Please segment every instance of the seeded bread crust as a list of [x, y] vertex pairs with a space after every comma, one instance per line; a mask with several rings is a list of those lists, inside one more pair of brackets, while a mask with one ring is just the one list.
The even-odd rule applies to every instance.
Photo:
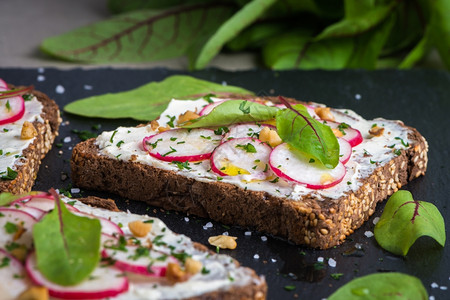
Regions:
[[286, 238], [294, 243], [322, 249], [330, 248], [343, 242], [348, 235], [358, 228], [374, 213], [376, 205], [411, 180], [426, 173], [428, 144], [416, 129], [403, 125], [409, 132], [410, 147], [389, 162], [380, 166], [369, 176], [363, 179], [363, 185], [355, 192], [348, 192], [338, 199], [326, 199], [322, 201], [306, 196], [300, 201], [292, 201], [282, 197], [274, 196], [266, 192], [246, 190], [231, 184], [220, 182], [201, 182], [191, 178], [187, 178], [172, 171], [164, 170], [136, 162], [113, 159], [100, 154], [94, 138], [81, 143], [74, 148], [71, 161], [72, 179], [75, 185], [86, 189], [106, 191], [118, 194], [123, 197], [146, 202], [151, 205], [212, 219], [223, 223], [255, 228], [260, 231]]
[[[216, 299], [231, 300], [237, 299], [246, 300], [261, 300], [266, 299], [267, 293], [267, 284], [265, 280], [262, 280], [252, 269], [252, 274], [253, 280], [251, 284], [243, 286], [233, 286], [228, 290], [221, 290], [208, 293], [199, 296], [188, 298], [190, 300], [199, 300]], [[107, 209], [113, 211], [120, 211], [113, 200], [92, 196], [89, 197], [78, 199], [87, 205]], [[193, 242], [195, 248], [201, 251], [213, 253], [213, 252], [203, 245], [199, 243]], [[234, 263], [239, 267], [239, 262], [233, 259]]]
[[[59, 109], [56, 103], [45, 94], [39, 91], [33, 90], [31, 93], [43, 104], [43, 110], [40, 117], [44, 120], [44, 123], [35, 121], [33, 124], [37, 132], [37, 135], [32, 143], [23, 152], [23, 156], [14, 167], [14, 170], [18, 172], [17, 177], [13, 180], [0, 180], [0, 192], [10, 192], [14, 194], [21, 194], [30, 192], [38, 172], [41, 161], [50, 149], [56, 136], [58, 135], [58, 129], [61, 121]], [[9, 88], [16, 88], [12, 85], [8, 85]], [[16, 87], [20, 89], [25, 87]]]

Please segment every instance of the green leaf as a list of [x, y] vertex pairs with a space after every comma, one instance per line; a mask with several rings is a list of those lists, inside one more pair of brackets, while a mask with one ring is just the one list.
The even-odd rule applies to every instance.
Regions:
[[435, 0], [434, 2], [432, 18], [430, 24], [431, 28], [432, 42], [437, 49], [443, 62], [444, 62], [448, 69], [450, 69], [450, 1], [446, 0]]
[[341, 287], [328, 298], [328, 300], [376, 300], [393, 299], [395, 294], [395, 299], [401, 300], [418, 299], [427, 300], [428, 296], [427, 292], [421, 281], [416, 277], [400, 273], [393, 272], [391, 273], [377, 273], [358, 278], [353, 280]]
[[411, 50], [398, 67], [401, 69], [407, 69], [412, 67], [417, 63], [424, 58], [429, 51], [430, 47], [430, 37], [429, 30], [426, 30], [426, 31], [424, 35], [417, 45]]
[[444, 219], [436, 207], [432, 204], [427, 202], [414, 200], [410, 192], [401, 190], [396, 192], [389, 198], [382, 215], [374, 230], [374, 234], [377, 241], [384, 249], [394, 254], [406, 256], [410, 248], [419, 237], [428, 236], [436, 240], [443, 247], [446, 239]]
[[311, 117], [303, 105], [299, 104], [291, 107], [287, 105], [291, 109], [285, 109], [278, 112], [276, 117], [277, 129], [279, 135], [283, 141], [298, 150], [320, 161], [326, 168], [335, 168], [339, 161], [339, 145], [336, 137], [329, 126], [325, 125]]
[[163, 0], [165, 1], [157, 0], [108, 0], [107, 4], [109, 11], [115, 14], [136, 10], [149, 9], [162, 9], [184, 4], [192, 4], [196, 3], [207, 2], [207, 0]]
[[224, 44], [236, 36], [245, 28], [251, 24], [264, 13], [266, 9], [267, 9], [277, 1], [275, 0], [253, 0], [247, 4], [237, 12], [229, 19], [214, 33], [201, 50], [195, 57], [191, 58], [191, 67], [194, 69], [200, 69], [205, 67], [211, 59], [219, 53]]
[[274, 119], [279, 109], [276, 107], [272, 107], [244, 100], [229, 100], [231, 101], [226, 101], [215, 107], [210, 113], [199, 118], [189, 121], [191, 122], [180, 127], [187, 128], [193, 128], [210, 127], [230, 125], [230, 124], [246, 122], [260, 122]]
[[290, 25], [286, 22], [266, 22], [264, 23], [260, 23], [254, 24], [243, 31], [237, 36], [228, 42], [226, 45], [227, 48], [233, 51], [240, 51], [246, 49], [255, 49], [260, 47], [266, 43], [270, 38], [281, 33], [286, 30]]
[[71, 61], [116, 63], [121, 62], [137, 62], [161, 60], [185, 55], [195, 39], [213, 34], [217, 29], [233, 12], [234, 6], [220, 2], [209, 2], [176, 7], [164, 10], [141, 10], [122, 14], [94, 24], [79, 28], [59, 36], [48, 38], [41, 43], [41, 50], [58, 58]]
[[0, 194], [0, 206], [5, 206], [9, 204], [15, 200], [20, 198], [23, 196], [21, 195], [14, 195], [8, 192], [3, 192], [1, 193]]
[[238, 94], [251, 94], [253, 93], [242, 88], [231, 86], [226, 86], [182, 75], [169, 76], [161, 82], [152, 82], [132, 90], [118, 93], [112, 93], [85, 98], [68, 104], [64, 108], [65, 111], [71, 113], [88, 117], [115, 118], [132, 118], [138, 120], [148, 121], [157, 118], [165, 109], [172, 98], [185, 99], [200, 94], [206, 94], [227, 92]]
[[44, 216], [44, 218], [33, 227], [33, 238], [36, 251], [37, 265], [41, 273], [49, 280], [57, 284], [65, 286], [75, 285], [86, 279], [97, 266], [100, 258], [100, 244], [101, 226], [99, 220], [86, 217], [77, 216], [69, 212], [52, 188], [51, 192], [55, 200], [55, 209], [51, 212]]

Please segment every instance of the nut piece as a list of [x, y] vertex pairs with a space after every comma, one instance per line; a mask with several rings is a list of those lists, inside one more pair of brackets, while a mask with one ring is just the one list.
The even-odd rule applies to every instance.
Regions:
[[158, 122], [157, 120], [153, 120], [150, 122], [150, 126], [152, 130], [155, 130], [159, 128], [160, 127]]
[[234, 241], [238, 238], [236, 237], [221, 235], [217, 235], [219, 236], [211, 236], [208, 240], [209, 244], [220, 248], [223, 249], [235, 249], [237, 245], [236, 241]]
[[343, 135], [342, 131], [341, 131], [337, 128], [331, 128], [332, 131], [336, 137], [342, 137]]
[[192, 111], [188, 110], [183, 114], [179, 115], [178, 120], [178, 124], [183, 123], [191, 120], [196, 119], [200, 117], [197, 113], [196, 113]]
[[158, 126], [158, 131], [161, 132], [167, 131], [172, 129], [168, 126], [164, 127], [160, 126], [159, 128]]
[[281, 144], [283, 142], [282, 141], [276, 130], [274, 130], [268, 127], [263, 127], [259, 135], [259, 139], [263, 142], [268, 142], [271, 147], [275, 147]]
[[334, 178], [328, 173], [324, 173], [321, 175], [320, 182], [323, 186], [324, 185], [328, 183], [330, 183], [334, 181]]
[[132, 234], [136, 237], [144, 237], [150, 232], [152, 228], [152, 224], [150, 223], [145, 223], [141, 221], [137, 220], [139, 221], [135, 221], [128, 223], [128, 226]]
[[176, 263], [169, 262], [167, 268], [166, 273], [166, 277], [169, 282], [169, 283], [174, 284], [178, 282], [182, 282], [187, 280], [188, 278], [186, 272], [182, 270], [178, 264]]
[[189, 274], [193, 275], [199, 273], [203, 266], [201, 262], [196, 260], [189, 257], [189, 258], [186, 259], [185, 264], [185, 271]]
[[383, 135], [385, 129], [383, 127], [376, 126], [372, 127], [369, 131], [369, 133], [371, 136], [378, 137]]
[[314, 109], [315, 113], [323, 120], [330, 121], [335, 121], [334, 115], [331, 112], [329, 107], [318, 107]]
[[17, 298], [17, 300], [47, 300], [49, 299], [49, 295], [48, 290], [46, 287], [40, 286], [32, 286], [20, 294]]
[[25, 140], [33, 138], [37, 136], [37, 132], [33, 124], [27, 121], [26, 120], [23, 124], [23, 126], [21, 132], [21, 136], [20, 138]]

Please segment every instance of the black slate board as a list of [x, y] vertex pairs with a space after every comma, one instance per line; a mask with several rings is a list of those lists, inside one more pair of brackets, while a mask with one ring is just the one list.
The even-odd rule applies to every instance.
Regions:
[[[283, 95], [303, 100], [321, 102], [333, 107], [353, 109], [367, 119], [381, 116], [390, 119], [401, 119], [408, 125], [415, 127], [427, 138], [430, 146], [428, 171], [426, 176], [415, 180], [404, 188], [411, 191], [416, 199], [434, 202], [449, 225], [450, 215], [446, 202], [450, 193], [449, 183], [450, 115], [450, 74], [446, 72], [426, 70], [404, 71], [376, 71], [370, 72], [354, 70], [342, 71], [288, 71], [284, 72], [262, 71], [228, 72], [211, 69], [188, 74], [202, 79], [244, 87], [260, 95]], [[202, 229], [209, 220], [189, 216], [188, 223], [185, 215], [173, 212], [166, 212], [131, 201], [126, 201], [115, 196], [85, 191], [81, 195], [104, 195], [116, 199], [120, 208], [139, 213], [147, 213], [161, 218], [174, 231], [188, 235], [195, 241], [206, 244], [209, 236], [225, 232], [238, 237], [238, 248], [232, 251], [223, 251], [266, 277], [269, 287], [269, 299], [299, 298], [304, 299], [324, 299], [338, 288], [353, 278], [377, 272], [399, 271], [419, 277], [431, 295], [438, 299], [450, 299], [450, 291], [445, 288], [450, 285], [450, 249], [447, 243], [445, 249], [429, 238], [420, 238], [406, 258], [392, 255], [380, 248], [373, 237], [368, 239], [363, 233], [374, 230], [373, 219], [381, 214], [384, 205], [379, 205], [375, 214], [342, 245], [328, 250], [320, 251], [293, 245], [283, 240], [268, 236], [266, 242], [263, 234], [253, 231], [251, 236], [245, 235], [246, 229], [213, 222], [213, 228]], [[22, 85], [33, 85], [53, 98], [61, 107], [74, 100], [92, 95], [127, 90], [151, 81], [159, 81], [170, 75], [186, 73], [160, 69], [141, 70], [125, 69], [96, 69], [86, 70], [78, 69], [67, 71], [52, 69], [0, 69], [0, 77], [11, 83]], [[55, 143], [62, 143], [62, 148], [54, 147], [44, 160], [35, 185], [35, 190], [46, 190], [51, 187], [66, 188], [71, 185], [69, 161], [72, 147], [81, 140], [71, 130], [92, 130], [92, 125], [101, 124], [101, 130], [111, 130], [120, 125], [134, 125], [139, 123], [131, 119], [117, 120], [89, 119], [63, 113], [63, 119], [71, 124], [62, 127]], [[319, 257], [336, 259], [337, 267], [330, 267], [325, 263], [323, 268], [318, 268], [316, 263]], [[335, 273], [343, 273], [342, 277], [337, 281], [330, 276]], [[66, 90], [61, 95], [55, 91], [59, 84]], [[286, 291], [285, 286], [295, 286], [294, 291]], [[62, 142], [67, 137], [71, 137], [71, 142]], [[69, 178], [62, 180], [63, 174], [67, 174]], [[358, 243], [362, 249], [354, 250]], [[432, 287], [433, 282], [440, 287]]]

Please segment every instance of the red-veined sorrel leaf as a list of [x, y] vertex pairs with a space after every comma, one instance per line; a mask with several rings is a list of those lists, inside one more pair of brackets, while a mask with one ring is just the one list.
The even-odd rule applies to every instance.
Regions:
[[49, 191], [53, 196], [55, 200], [55, 209], [46, 215], [37, 223], [33, 226], [33, 236], [37, 260], [37, 265], [41, 273], [49, 280], [60, 285], [67, 286], [76, 284], [87, 278], [96, 267], [100, 258], [100, 238], [101, 226], [99, 220], [73, 215], [62, 202], [53, 188]]
[[96, 62], [132, 62], [151, 61], [183, 56], [191, 46], [196, 39], [205, 36], [211, 36], [224, 21], [232, 14], [234, 6], [220, 2], [208, 2], [171, 8], [164, 10], [146, 10], [130, 12], [113, 17], [108, 20], [89, 25], [61, 35], [44, 40], [41, 46], [42, 51], [58, 58], [73, 61]]
[[288, 108], [278, 112], [276, 117], [277, 131], [282, 140], [287, 143], [295, 149], [311, 157], [319, 160], [322, 164], [328, 168], [335, 168], [339, 161], [339, 145], [336, 137], [329, 126], [324, 125], [311, 117], [304, 106], [300, 104], [293, 106], [280, 96], [280, 100]]
[[416, 277], [400, 273], [393, 272], [391, 273], [377, 273], [358, 278], [353, 280], [341, 287], [328, 298], [328, 300], [347, 300], [380, 299], [394, 299], [401, 300], [414, 299], [427, 300], [428, 296], [427, 292], [421, 281]]
[[16, 89], [3, 91], [0, 91], [0, 99], [4, 99], [23, 95], [28, 93], [32, 91], [33, 90], [33, 86], [31, 86], [24, 88], [20, 89]]
[[401, 190], [396, 192], [389, 198], [379, 222], [376, 224], [374, 232], [377, 242], [386, 250], [394, 254], [406, 256], [410, 248], [419, 237], [428, 236], [436, 240], [443, 247], [446, 239], [444, 220], [438, 209], [433, 204], [422, 201], [414, 200], [410, 192]]

